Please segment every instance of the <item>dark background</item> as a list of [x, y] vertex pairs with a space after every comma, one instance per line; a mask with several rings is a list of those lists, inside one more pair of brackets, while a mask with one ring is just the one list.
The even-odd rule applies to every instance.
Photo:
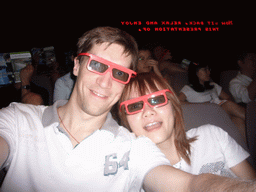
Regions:
[[[203, 62], [207, 62], [212, 69], [212, 77], [218, 83], [220, 71], [237, 68], [236, 60], [239, 53], [244, 50], [255, 51], [255, 25], [251, 17], [236, 18], [231, 16], [225, 17], [218, 17], [205, 20], [203, 15], [196, 20], [186, 16], [178, 17], [166, 16], [161, 19], [155, 17], [154, 20], [146, 17], [146, 20], [143, 20], [139, 17], [135, 19], [129, 18], [124, 19], [117, 16], [113, 19], [98, 19], [94, 17], [89, 18], [84, 15], [84, 18], [80, 16], [74, 17], [75, 16], [67, 11], [64, 17], [57, 14], [54, 17], [41, 15], [40, 17], [33, 15], [33, 17], [29, 14], [16, 19], [15, 21], [2, 22], [3, 26], [0, 33], [2, 38], [0, 49], [1, 52], [27, 51], [34, 47], [55, 46], [57, 60], [60, 64], [64, 64], [64, 52], [74, 48], [79, 37], [85, 32], [97, 26], [110, 26], [122, 29], [133, 35], [140, 46], [150, 43], [159, 43], [170, 49], [175, 60], [179, 63], [183, 57], [192, 61]], [[170, 31], [154, 32], [155, 27], [201, 27], [202, 32], [182, 31]], [[183, 24], [180, 26], [162, 26], [160, 21], [179, 21]], [[122, 25], [120, 21], [141, 21], [142, 25]], [[191, 21], [203, 21], [204, 25], [185, 26], [184, 23]], [[205, 27], [218, 27], [220, 31], [204, 31]], [[146, 25], [146, 21], [157, 21], [158, 25], [150, 26]], [[207, 25], [207, 21], [211, 21], [218, 22], [218, 25], [212, 26]], [[232, 21], [233, 25], [220, 25], [224, 21]], [[150, 27], [151, 31], [145, 32], [142, 27]]]

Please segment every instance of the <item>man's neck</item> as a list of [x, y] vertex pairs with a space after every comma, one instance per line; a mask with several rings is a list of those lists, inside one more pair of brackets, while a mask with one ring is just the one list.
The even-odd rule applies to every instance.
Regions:
[[107, 113], [104, 114], [100, 116], [92, 116], [85, 113], [81, 108], [74, 104], [69, 100], [69, 102], [63, 106], [59, 108], [58, 109], [58, 113], [65, 127], [64, 129], [67, 129], [72, 135], [74, 137], [80, 142], [84, 139], [89, 136], [94, 132], [102, 127], [105, 122], [107, 117]]
[[252, 78], [253, 74], [252, 75], [252, 71], [246, 70], [241, 70], [241, 74], [248, 76], [248, 77]]

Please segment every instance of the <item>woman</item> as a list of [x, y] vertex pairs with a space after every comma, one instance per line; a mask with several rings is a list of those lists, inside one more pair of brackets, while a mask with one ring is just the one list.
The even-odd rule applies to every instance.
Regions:
[[152, 55], [150, 50], [146, 48], [142, 48], [144, 49], [140, 49], [139, 52], [138, 62], [136, 70], [137, 73], [142, 73], [154, 71], [156, 74], [162, 76], [160, 71], [158, 67], [158, 62], [152, 58]]
[[161, 77], [163, 77], [166, 81], [170, 83], [171, 81], [170, 76], [167, 71], [165, 71], [163, 70], [161, 74], [161, 71], [159, 69], [159, 62], [154, 59], [152, 55], [152, 53], [149, 47], [150, 46], [144, 46], [146, 47], [142, 47], [139, 51], [139, 54], [137, 68], [134, 70], [138, 73], [154, 72], [156, 74]]
[[175, 167], [187, 172], [194, 174], [207, 173], [211, 173], [233, 177], [239, 177], [245, 179], [252, 179], [256, 178], [255, 172], [251, 166], [245, 159], [250, 155], [244, 150], [225, 132], [220, 128], [211, 125], [207, 125], [192, 129], [185, 133], [182, 111], [180, 103], [169, 84], [162, 78], [152, 73], [142, 73], [133, 78], [125, 88], [119, 102], [120, 106], [120, 110], [119, 114], [122, 121], [123, 125], [132, 131], [138, 136], [145, 136], [150, 138], [156, 144], [169, 160], [171, 164]]
[[210, 71], [209, 67], [205, 64], [192, 63], [189, 66], [188, 73], [188, 77], [190, 85], [186, 85], [182, 88], [180, 93], [178, 97], [181, 103], [189, 102], [194, 103], [214, 103], [220, 105], [227, 113], [235, 125], [238, 127], [241, 134], [246, 141], [245, 124], [245, 108], [239, 105], [232, 101], [229, 95], [225, 93], [219, 85], [213, 82], [211, 82]]

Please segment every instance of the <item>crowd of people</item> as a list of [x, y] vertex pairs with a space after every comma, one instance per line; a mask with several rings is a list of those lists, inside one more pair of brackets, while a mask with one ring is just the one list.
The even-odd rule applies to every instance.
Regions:
[[[230, 89], [235, 101], [227, 95], [217, 83], [211, 81], [209, 66], [205, 63], [199, 63], [191, 62], [188, 68], [184, 68], [180, 64], [173, 62], [171, 52], [160, 45], [151, 49], [143, 47], [139, 49], [135, 39], [127, 33], [118, 29], [110, 27], [99, 27], [86, 32], [79, 40], [77, 44], [77, 53], [73, 59], [74, 66], [72, 71], [60, 77], [59, 73], [53, 73], [52, 82], [54, 86], [53, 105], [47, 105], [41, 93], [36, 93], [31, 86], [31, 79], [35, 69], [32, 65], [25, 68], [21, 71], [20, 99], [18, 103], [12, 103], [0, 110], [0, 167], [7, 172], [2, 187], [2, 191], [145, 191], [256, 191], [256, 172], [246, 159], [251, 155], [245, 150], [221, 128], [211, 125], [206, 125], [185, 131], [181, 106], [185, 103], [215, 103], [224, 109], [240, 131], [241, 136], [245, 138], [245, 109], [239, 102], [247, 103], [255, 99], [256, 58], [254, 53], [243, 53], [238, 60], [240, 71], [236, 78], [230, 82]], [[176, 73], [188, 73], [189, 84], [184, 86], [178, 94], [172, 89], [170, 76]], [[213, 164], [221, 167], [218, 172], [212, 170]]]

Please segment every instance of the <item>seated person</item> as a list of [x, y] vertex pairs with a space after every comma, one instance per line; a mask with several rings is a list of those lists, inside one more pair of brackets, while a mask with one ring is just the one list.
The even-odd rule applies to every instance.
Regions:
[[71, 51], [65, 53], [66, 55], [66, 61], [65, 59], [66, 64], [68, 67], [70, 72], [61, 77], [57, 79], [54, 85], [54, 89], [53, 102], [55, 102], [58, 100], [68, 100], [70, 97], [76, 78], [73, 74], [72, 69], [74, 65], [75, 52], [74, 49], [69, 50]]
[[181, 103], [189, 102], [194, 103], [203, 103], [208, 102], [217, 104], [221, 106], [227, 113], [231, 119], [238, 128], [244, 139], [246, 142], [245, 123], [245, 108], [241, 106], [230, 100], [229, 95], [225, 93], [219, 85], [215, 83], [210, 81], [211, 77], [210, 76], [210, 72], [209, 67], [205, 64], [192, 63], [189, 66], [188, 73], [188, 77], [190, 85], [186, 85], [182, 88], [180, 93], [178, 97]]
[[234, 98], [236, 103], [242, 103], [246, 104], [250, 102], [251, 101], [256, 99], [256, 54], [254, 53], [249, 53], [245, 52], [239, 56], [239, 58], [237, 62], [240, 68], [240, 71], [236, 77], [230, 81], [229, 85], [229, 89], [231, 93]]
[[75, 79], [74, 80], [72, 72], [70, 72], [65, 75], [61, 77], [55, 82], [54, 91], [53, 101], [56, 102], [58, 100], [67, 100], [69, 99], [74, 85]]
[[136, 70], [137, 73], [141, 73], [153, 71], [158, 75], [162, 75], [161, 74], [158, 67], [158, 61], [154, 60], [152, 56], [152, 54], [150, 48], [144, 47], [139, 50], [138, 63]]
[[159, 67], [159, 62], [153, 58], [151, 50], [147, 46], [142, 48], [139, 51], [138, 62], [136, 70], [137, 73], [153, 72], [158, 75], [164, 77], [165, 80], [170, 83], [171, 81], [169, 73], [166, 71], [164, 71], [160, 72]]
[[21, 102], [26, 104], [43, 105], [49, 105], [49, 93], [43, 88], [38, 86], [32, 82], [31, 81], [31, 77], [32, 77], [35, 70], [33, 65], [27, 65], [26, 67], [21, 70], [20, 75], [21, 82], [19, 83], [12, 84], [5, 86], [1, 88], [1, 92], [5, 94], [1, 94], [0, 98], [1, 104], [0, 103], [0, 108], [6, 107], [12, 102]]
[[224, 176], [233, 177], [239, 177], [247, 180], [252, 180], [256, 178], [255, 170], [252, 167], [246, 160], [249, 155], [242, 147], [221, 128], [211, 125], [205, 125], [185, 132], [181, 105], [177, 97], [167, 82], [152, 73], [143, 73], [132, 79], [125, 88], [119, 102], [120, 106], [120, 117], [124, 125], [137, 136], [145, 136], [151, 139], [165, 155], [170, 162], [174, 167], [196, 175], [203, 173], [211, 173]]
[[187, 70], [183, 68], [182, 68], [180, 64], [176, 63], [173, 62], [173, 56], [172, 56], [170, 51], [166, 49], [162, 46], [158, 46], [154, 48], [153, 52], [155, 57], [159, 63], [159, 69], [163, 75], [163, 73], [168, 73], [168, 75], [171, 75], [178, 72], [186, 72]]

